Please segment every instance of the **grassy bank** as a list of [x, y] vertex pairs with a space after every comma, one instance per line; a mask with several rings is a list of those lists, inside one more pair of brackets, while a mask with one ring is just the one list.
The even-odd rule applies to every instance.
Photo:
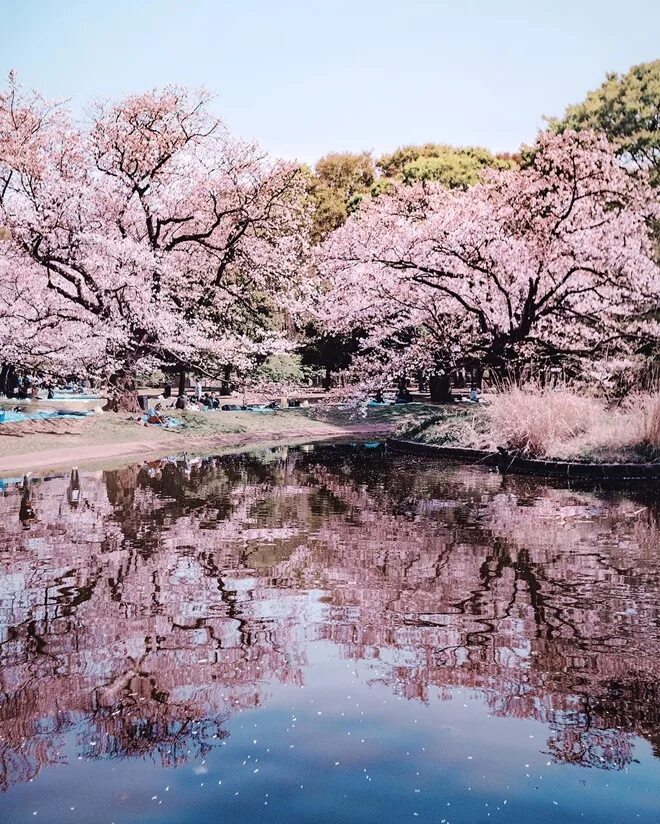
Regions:
[[427, 443], [483, 449], [493, 451], [502, 448], [524, 456], [554, 459], [614, 463], [660, 461], [660, 393], [631, 396], [619, 404], [564, 389], [514, 388], [489, 396], [483, 404], [466, 406], [448, 405], [401, 426], [396, 434], [401, 437]]
[[[348, 436], [367, 437], [371, 434], [384, 436], [428, 413], [428, 407], [413, 405], [368, 408], [365, 414], [356, 414], [354, 410], [335, 407], [279, 410], [266, 413], [236, 412], [176, 412], [183, 425], [173, 430], [138, 425], [133, 417], [108, 413], [78, 419], [44, 420], [0, 425], [0, 472], [27, 471], [35, 467], [49, 468], [70, 463], [81, 464], [133, 459], [143, 455], [159, 455], [182, 452], [201, 453], [212, 449], [236, 446], [244, 447]], [[42, 407], [36, 404], [30, 406], [31, 412]]]

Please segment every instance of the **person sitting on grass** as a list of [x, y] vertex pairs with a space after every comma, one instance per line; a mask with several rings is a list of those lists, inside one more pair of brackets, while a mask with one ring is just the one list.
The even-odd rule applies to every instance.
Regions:
[[181, 410], [185, 410], [187, 406], [185, 394], [180, 394], [177, 399], [175, 403], [175, 408]]
[[159, 409], [149, 408], [147, 412], [147, 424], [165, 425], [165, 418], [161, 415]]
[[397, 395], [394, 403], [401, 404], [406, 404], [412, 402], [412, 396], [406, 385], [403, 385], [399, 387]]
[[19, 399], [24, 400], [28, 398], [29, 392], [29, 383], [27, 378], [21, 378], [16, 392], [16, 397]]

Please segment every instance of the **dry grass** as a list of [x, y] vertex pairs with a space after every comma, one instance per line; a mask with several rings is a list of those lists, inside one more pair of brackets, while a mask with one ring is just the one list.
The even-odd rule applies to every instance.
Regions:
[[535, 386], [511, 387], [495, 396], [486, 412], [489, 433], [495, 445], [502, 445], [526, 455], [571, 459], [580, 458], [601, 461], [656, 460], [660, 451], [660, 393], [631, 395], [621, 406], [609, 406], [604, 399], [576, 393], [568, 387], [548, 389], [541, 389]]
[[447, 412], [427, 418], [428, 425], [416, 427], [408, 436], [427, 442], [472, 447], [494, 451], [500, 446], [527, 456], [602, 462], [660, 461], [660, 393], [629, 396], [625, 402], [617, 406], [609, 405], [606, 400], [579, 392], [568, 386], [544, 389], [534, 385], [509, 387], [491, 396], [484, 407], [448, 408]]
[[641, 443], [655, 449], [660, 449], [660, 391], [652, 395], [642, 396], [638, 397], [638, 404], [637, 405], [640, 430], [639, 434]]
[[566, 389], [540, 389], [536, 387], [513, 387], [494, 396], [487, 412], [491, 433], [497, 444], [527, 455], [536, 456], [552, 454], [558, 446], [588, 432], [602, 416], [604, 411], [603, 406], [599, 401], [590, 397], [578, 395]]

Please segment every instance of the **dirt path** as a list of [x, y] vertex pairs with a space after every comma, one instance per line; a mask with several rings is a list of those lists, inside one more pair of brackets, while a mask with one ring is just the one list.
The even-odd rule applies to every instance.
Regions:
[[91, 463], [134, 458], [145, 456], [154, 457], [186, 451], [190, 453], [235, 447], [246, 447], [297, 442], [308, 442], [333, 438], [382, 436], [391, 432], [392, 427], [388, 424], [357, 424], [349, 426], [315, 426], [311, 431], [298, 428], [270, 433], [253, 432], [219, 435], [193, 439], [183, 436], [172, 436], [163, 432], [163, 437], [155, 440], [81, 445], [10, 455], [0, 455], [0, 472], [15, 472], [19, 474], [34, 470], [52, 469], [65, 466], [80, 466]]

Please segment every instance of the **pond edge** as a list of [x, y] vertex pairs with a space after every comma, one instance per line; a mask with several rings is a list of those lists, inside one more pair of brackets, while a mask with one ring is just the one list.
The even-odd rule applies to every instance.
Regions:
[[446, 446], [392, 438], [387, 438], [386, 443], [388, 448], [398, 452], [436, 457], [454, 461], [474, 463], [497, 468], [500, 472], [579, 480], [591, 480], [660, 481], [660, 463], [593, 463], [525, 458], [500, 451], [496, 452], [462, 447]]

